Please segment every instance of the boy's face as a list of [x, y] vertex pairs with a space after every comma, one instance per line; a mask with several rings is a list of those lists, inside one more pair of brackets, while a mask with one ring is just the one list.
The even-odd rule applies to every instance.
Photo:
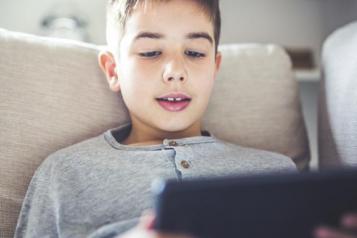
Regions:
[[110, 87], [115, 91], [121, 91], [125, 103], [129, 111], [133, 125], [138, 128], [156, 130], [162, 132], [182, 132], [186, 130], [199, 131], [201, 118], [207, 107], [220, 61], [220, 54], [215, 55], [214, 31], [212, 22], [199, 5], [194, 1], [173, 0], [165, 2], [157, 1], [144, 7], [144, 5], [138, 5], [126, 22], [125, 31], [119, 49], [119, 55], [115, 56], [116, 74], [118, 81], [118, 87]]

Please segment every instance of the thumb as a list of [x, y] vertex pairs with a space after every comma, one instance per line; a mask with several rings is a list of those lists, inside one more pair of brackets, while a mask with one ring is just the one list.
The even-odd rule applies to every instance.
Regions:
[[353, 214], [346, 214], [342, 219], [342, 223], [341, 221], [342, 225], [343, 225], [347, 228], [353, 229], [357, 229], [357, 213]]
[[155, 220], [155, 216], [153, 212], [151, 211], [144, 211], [142, 214], [141, 218], [140, 216], [139, 224], [138, 226], [144, 229], [151, 230], [153, 229]]

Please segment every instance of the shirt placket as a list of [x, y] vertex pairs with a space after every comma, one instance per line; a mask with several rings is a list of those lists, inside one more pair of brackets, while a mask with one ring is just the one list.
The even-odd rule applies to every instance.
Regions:
[[192, 161], [193, 155], [191, 150], [190, 147], [184, 144], [180, 144], [175, 140], [165, 140], [164, 143], [167, 147], [168, 148], [172, 149], [176, 153], [173, 153], [173, 161], [175, 164], [176, 171], [179, 179], [183, 179], [188, 177], [192, 177], [192, 171], [193, 166]]

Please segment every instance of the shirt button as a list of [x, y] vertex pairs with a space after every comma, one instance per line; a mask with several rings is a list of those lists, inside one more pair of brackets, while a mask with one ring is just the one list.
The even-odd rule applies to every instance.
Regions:
[[189, 162], [185, 160], [182, 160], [181, 162], [181, 166], [186, 169], [188, 169], [190, 166]]
[[176, 146], [179, 144], [175, 141], [169, 141], [168, 145], [169, 143], [169, 146]]

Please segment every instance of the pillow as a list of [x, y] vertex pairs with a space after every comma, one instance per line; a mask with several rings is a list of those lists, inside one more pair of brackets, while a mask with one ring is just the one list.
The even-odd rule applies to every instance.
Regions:
[[291, 62], [285, 51], [276, 45], [240, 44], [220, 46], [223, 57], [221, 68], [204, 120], [204, 124], [216, 137], [241, 145], [278, 152], [286, 155], [293, 159], [301, 171], [308, 166], [309, 158], [309, 149], [305, 126], [303, 119], [299, 96], [298, 83], [293, 78]]
[[0, 231], [4, 233], [4, 237], [12, 237], [21, 204], [31, 177], [38, 166], [49, 154], [61, 148], [99, 134], [109, 128], [128, 121], [128, 117], [121, 99], [109, 90], [100, 70], [97, 66], [97, 57], [98, 47], [74, 42], [42, 38], [24, 34], [9, 32], [0, 30], [0, 116], [1, 135], [0, 140], [0, 176]]
[[[0, 30], [0, 124], [1, 128], [0, 143], [0, 227], [3, 237], [12, 237], [21, 204], [31, 177], [38, 166], [50, 153], [67, 146], [102, 133], [107, 129], [116, 127], [129, 121], [128, 113], [120, 96], [110, 91], [105, 78], [97, 65], [98, 46], [66, 40], [44, 38], [26, 34]], [[244, 145], [283, 153], [293, 158], [301, 169], [307, 166], [309, 158], [309, 150], [298, 95], [297, 84], [292, 78], [290, 60], [281, 48], [271, 45], [232, 45], [220, 47], [224, 57], [222, 69], [217, 81], [210, 104], [204, 119], [205, 128], [212, 132], [216, 137]]]
[[328, 38], [324, 43], [322, 59], [323, 71], [324, 76], [320, 86], [319, 121], [319, 163], [321, 168], [344, 165], [351, 166], [357, 166], [357, 53], [357, 22], [353, 22], [337, 30], [332, 34]]

